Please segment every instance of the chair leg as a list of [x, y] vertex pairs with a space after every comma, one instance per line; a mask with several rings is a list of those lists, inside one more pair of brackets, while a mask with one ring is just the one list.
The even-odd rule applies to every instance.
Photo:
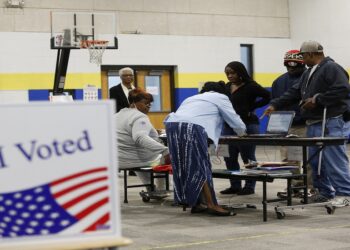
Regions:
[[151, 186], [151, 191], [154, 191], [155, 189], [154, 178], [155, 180], [154, 173], [153, 171], [150, 172]]
[[166, 185], [166, 189], [168, 192], [170, 188], [169, 187], [169, 172], [166, 172], [164, 177], [165, 177]]
[[124, 177], [123, 175], [124, 179], [124, 203], [128, 203], [127, 194], [128, 185], [127, 182], [127, 174], [128, 174], [127, 170], [123, 170], [124, 174], [123, 172]]

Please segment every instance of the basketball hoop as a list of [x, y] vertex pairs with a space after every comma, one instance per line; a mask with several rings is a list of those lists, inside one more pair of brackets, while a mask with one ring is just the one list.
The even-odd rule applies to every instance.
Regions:
[[102, 57], [105, 50], [108, 45], [108, 41], [102, 40], [82, 40], [80, 46], [82, 48], [87, 48], [89, 52], [90, 56], [90, 63], [94, 63], [98, 65], [101, 65], [102, 63]]

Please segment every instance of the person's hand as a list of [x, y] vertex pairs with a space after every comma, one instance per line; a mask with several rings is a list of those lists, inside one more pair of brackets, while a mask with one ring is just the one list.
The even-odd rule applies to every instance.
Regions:
[[170, 155], [171, 154], [168, 154], [164, 156], [164, 165], [168, 165], [171, 164]]
[[317, 105], [314, 100], [314, 98], [308, 98], [305, 100], [304, 101], [300, 108], [306, 110], [310, 110], [314, 109]]
[[241, 137], [239, 138], [244, 137], [247, 135], [246, 131], [245, 133], [239, 134], [238, 137]]
[[274, 110], [275, 112], [275, 107], [270, 105], [271, 106], [268, 106], [265, 110], [263, 114], [259, 119], [261, 119], [265, 116], [269, 116]]

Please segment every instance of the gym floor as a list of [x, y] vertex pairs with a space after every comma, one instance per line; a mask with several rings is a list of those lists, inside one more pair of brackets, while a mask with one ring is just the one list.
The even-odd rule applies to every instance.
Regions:
[[[135, 188], [129, 189], [128, 204], [123, 204], [123, 179], [119, 176], [122, 220], [122, 235], [134, 241], [130, 246], [120, 248], [125, 250], [140, 249], [242, 249], [248, 250], [253, 249], [265, 250], [278, 249], [298, 249], [302, 248], [322, 250], [327, 249], [350, 249], [350, 207], [337, 208], [333, 214], [328, 214], [325, 207], [311, 207], [303, 209], [285, 210], [285, 219], [278, 219], [274, 210], [274, 206], [279, 205], [283, 206], [283, 203], [275, 203], [268, 205], [268, 221], [263, 223], [262, 212], [262, 182], [257, 183], [255, 194], [246, 196], [228, 195], [220, 195], [219, 191], [229, 186], [228, 180], [214, 179], [214, 185], [219, 203], [232, 206], [243, 204], [255, 204], [258, 209], [246, 208], [238, 208], [234, 211], [238, 214], [231, 217], [215, 217], [208, 214], [190, 214], [190, 209], [184, 212], [181, 207], [173, 206], [172, 197], [161, 201], [152, 200], [145, 204], [138, 194], [143, 188]], [[278, 147], [260, 146], [257, 150], [257, 160], [262, 161], [279, 161], [279, 154]], [[268, 198], [275, 198], [278, 191], [282, 191], [286, 186], [286, 180], [276, 180], [267, 185]], [[213, 169], [225, 168], [223, 163], [214, 158]], [[129, 182], [139, 183], [138, 177], [129, 176]], [[300, 199], [293, 198], [293, 205], [300, 205]]]

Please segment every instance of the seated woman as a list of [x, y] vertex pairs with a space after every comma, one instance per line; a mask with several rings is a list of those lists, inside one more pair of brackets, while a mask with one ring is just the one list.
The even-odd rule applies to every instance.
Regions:
[[[130, 108], [125, 108], [119, 111], [114, 117], [116, 124], [119, 166], [126, 168], [130, 168], [144, 166], [155, 166], [161, 164], [170, 164], [170, 160], [168, 148], [158, 141], [158, 134], [156, 130], [152, 125], [147, 115], [150, 109], [151, 104], [153, 101], [152, 95], [140, 89], [137, 88], [130, 91], [128, 98], [130, 104]], [[150, 177], [148, 173], [138, 172], [136, 173], [144, 184], [150, 184]], [[157, 178], [158, 183], [156, 185], [158, 189], [162, 189], [160, 182], [161, 178]]]
[[[230, 101], [227, 95], [224, 82], [206, 82], [203, 87], [200, 94], [187, 98], [181, 105], [175, 113], [171, 113], [165, 120], [166, 129], [168, 144], [171, 156], [173, 170], [175, 202], [192, 207], [191, 212], [194, 213], [204, 211], [214, 215], [223, 216], [233, 215], [232, 211], [226, 210], [219, 206], [217, 202], [213, 185], [211, 166], [208, 150], [208, 137], [212, 140], [217, 147], [218, 141], [222, 130], [224, 121], [239, 135], [245, 134], [246, 127], [234, 110]], [[200, 194], [206, 199], [206, 207], [199, 202]]]

